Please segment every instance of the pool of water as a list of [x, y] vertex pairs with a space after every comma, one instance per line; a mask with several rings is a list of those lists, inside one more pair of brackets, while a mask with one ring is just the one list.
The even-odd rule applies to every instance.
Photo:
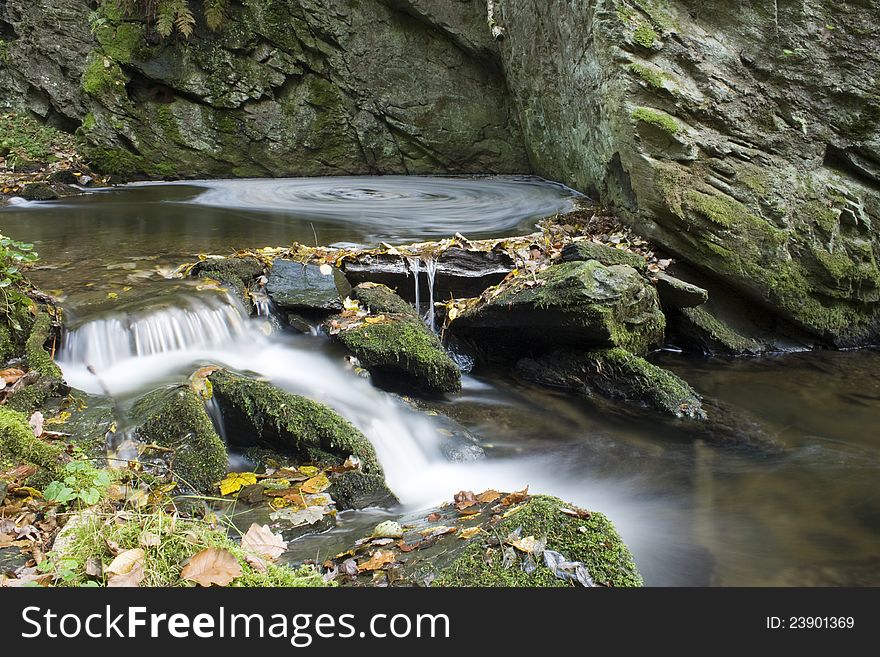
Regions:
[[[771, 455], [717, 448], [678, 434], [673, 427], [605, 413], [584, 400], [519, 381], [508, 372], [483, 369], [465, 377], [461, 394], [417, 407], [377, 390], [345, 369], [338, 348], [323, 337], [267, 334], [265, 327], [207, 291], [163, 278], [169, 270], [193, 254], [300, 241], [368, 243], [425, 239], [461, 232], [472, 238], [530, 231], [538, 218], [571, 207], [573, 192], [536, 179], [417, 179], [373, 178], [294, 181], [244, 181], [138, 186], [54, 202], [0, 208], [0, 232], [36, 244], [45, 268], [32, 273], [36, 284], [61, 292], [81, 328], [79, 348], [61, 354], [63, 370], [73, 385], [92, 392], [101, 392], [83, 365], [100, 356], [100, 375], [115, 395], [128, 399], [162, 383], [183, 379], [198, 363], [213, 362], [265, 375], [281, 386], [330, 403], [372, 438], [393, 487], [410, 513], [450, 498], [458, 489], [518, 489], [527, 486], [609, 514], [632, 549], [649, 585], [880, 585], [880, 431], [880, 351], [800, 353], [751, 359], [704, 359], [659, 352], [653, 359], [686, 379], [699, 391], [750, 413], [787, 446], [783, 453]], [[298, 541], [291, 554], [328, 556], [387, 512], [343, 515], [338, 529]], [[195, 320], [213, 328], [179, 344], [161, 344], [151, 351], [133, 351], [126, 336], [134, 320], [159, 330]], [[463, 445], [475, 447], [461, 459]], [[169, 304], [154, 301], [168, 294]]]

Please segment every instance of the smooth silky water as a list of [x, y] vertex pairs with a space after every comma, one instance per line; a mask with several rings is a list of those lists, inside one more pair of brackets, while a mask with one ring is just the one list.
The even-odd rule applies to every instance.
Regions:
[[428, 239], [460, 232], [471, 238], [529, 232], [538, 218], [571, 207], [571, 190], [534, 179], [380, 178], [224, 181], [127, 187], [62, 201], [19, 205], [0, 210], [0, 231], [14, 238], [36, 242], [44, 268], [31, 273], [35, 284], [63, 294], [70, 327], [58, 359], [70, 384], [84, 391], [101, 395], [105, 386], [122, 407], [150, 389], [184, 380], [199, 365], [213, 363], [264, 376], [282, 387], [327, 403], [353, 422], [372, 440], [403, 509], [342, 513], [336, 530], [294, 542], [289, 559], [334, 555], [385, 516], [411, 513], [448, 499], [459, 489], [518, 489], [527, 486], [609, 514], [632, 549], [649, 585], [759, 585], [880, 584], [880, 496], [876, 484], [880, 470], [880, 352], [803, 353], [752, 359], [696, 359], [663, 352], [655, 359], [687, 379], [698, 391], [737, 405], [758, 418], [789, 447], [783, 455], [765, 456], [697, 444], [653, 423], [604, 415], [582, 400], [520, 382], [503, 372], [484, 371], [464, 377], [462, 394], [415, 408], [375, 388], [346, 367], [342, 352], [325, 337], [274, 333], [265, 318], [252, 319], [228, 296], [190, 282], [164, 280], [172, 269], [198, 252], [228, 253], [239, 248], [302, 242], [367, 244]]

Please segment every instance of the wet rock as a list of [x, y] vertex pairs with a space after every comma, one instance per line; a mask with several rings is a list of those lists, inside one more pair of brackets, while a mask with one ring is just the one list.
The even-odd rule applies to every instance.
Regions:
[[638, 404], [670, 417], [702, 420], [706, 418], [700, 396], [683, 380], [674, 374], [620, 348], [587, 352], [571, 350], [558, 350], [537, 359], [522, 359], [517, 364], [517, 372], [526, 379], [545, 385], [576, 390], [588, 397], [596, 393], [609, 399]]
[[189, 386], [153, 391], [135, 404], [132, 413], [140, 422], [136, 433], [140, 440], [174, 450], [172, 465], [172, 473], [180, 483], [203, 493], [214, 493], [214, 484], [222, 479], [226, 473], [228, 459], [224, 442], [217, 434], [200, 398]]
[[20, 197], [30, 201], [44, 201], [57, 199], [59, 195], [50, 185], [40, 182], [36, 182], [24, 186], [19, 193]]
[[707, 354], [752, 355], [762, 353], [767, 347], [756, 339], [741, 334], [714, 314], [710, 309], [702, 307], [684, 308], [669, 314], [670, 330], [682, 345], [696, 351]]
[[322, 272], [322, 267], [277, 258], [273, 263], [266, 286], [266, 291], [277, 307], [282, 309], [315, 310], [332, 312], [342, 309], [342, 301], [350, 292], [350, 285], [341, 271], [333, 267]]
[[81, 176], [75, 175], [74, 171], [70, 169], [61, 169], [51, 173], [47, 178], [48, 182], [52, 184], [75, 185], [79, 184]]
[[374, 323], [361, 322], [345, 326], [335, 334], [336, 339], [348, 349], [371, 374], [379, 379], [403, 379], [407, 384], [432, 393], [457, 392], [461, 386], [461, 372], [446, 352], [436, 335], [431, 332], [417, 316], [408, 311], [404, 314], [386, 313], [377, 317]]
[[380, 284], [367, 282], [356, 285], [352, 290], [351, 296], [374, 314], [391, 313], [416, 317], [419, 316], [414, 306], [405, 301], [387, 286]]
[[455, 335], [477, 342], [490, 350], [502, 344], [512, 352], [522, 355], [563, 345], [590, 347], [620, 346], [635, 353], [643, 353], [663, 339], [665, 319], [659, 307], [656, 291], [637, 271], [626, 265], [606, 266], [595, 260], [557, 264], [539, 273], [534, 280], [528, 276], [518, 277], [503, 285], [496, 293], [460, 315], [450, 326]]
[[318, 463], [325, 465], [340, 465], [352, 454], [360, 459], [362, 478], [357, 480], [359, 486], [347, 485], [344, 477], [338, 484], [341, 500], [336, 500], [340, 508], [359, 508], [360, 500], [393, 500], [393, 496], [385, 485], [383, 473], [372, 444], [358, 429], [327, 406], [281, 390], [265, 382], [253, 380], [221, 370], [210, 375], [214, 396], [220, 408], [227, 437], [231, 444], [241, 447], [267, 447], [289, 456], [301, 464]]
[[[451, 246], [437, 258], [434, 282], [434, 297], [438, 299], [475, 297], [480, 295], [485, 289], [502, 281], [513, 268], [513, 262], [506, 253], [491, 251], [473, 251]], [[395, 290], [397, 294], [410, 301], [415, 301], [415, 284], [410, 264], [401, 256], [386, 254], [368, 254], [343, 264], [346, 275], [352, 283], [373, 282], [383, 284]], [[426, 265], [422, 262], [419, 267], [420, 298], [427, 301], [429, 293], [427, 276], [425, 272]]]
[[645, 271], [647, 267], [645, 258], [629, 251], [612, 247], [589, 240], [579, 240], [566, 245], [563, 249], [561, 257], [564, 262], [596, 260], [605, 265], [628, 265], [641, 272]]
[[691, 308], [702, 305], [708, 301], [708, 291], [698, 286], [672, 276], [663, 272], [653, 274], [661, 304], [665, 308]]
[[[247, 289], [252, 283], [254, 279], [263, 273], [263, 265], [257, 259], [250, 257], [243, 258], [210, 258], [200, 261], [194, 265], [191, 271], [191, 275], [200, 278], [214, 279], [219, 281], [226, 287], [234, 291], [240, 300], [247, 302]], [[249, 302], [245, 305], [250, 307]]]
[[[643, 582], [629, 550], [610, 521], [602, 513], [582, 511], [554, 497], [539, 495], [530, 498], [519, 511], [492, 527], [490, 532], [482, 533], [468, 540], [465, 548], [449, 562], [441, 566], [431, 586], [450, 586], [555, 587], [573, 585], [571, 581], [553, 572], [544, 556], [545, 551], [557, 552], [568, 561], [581, 563], [594, 584], [602, 586], [627, 587], [643, 586]], [[535, 548], [540, 554], [527, 553], [506, 543], [510, 534], [547, 541], [544, 546]], [[498, 536], [505, 542], [499, 545]], [[519, 544], [528, 547], [528, 541]]]

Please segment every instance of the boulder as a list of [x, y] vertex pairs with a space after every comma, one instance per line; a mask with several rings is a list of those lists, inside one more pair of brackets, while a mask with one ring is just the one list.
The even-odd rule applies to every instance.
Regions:
[[41, 470], [32, 481], [31, 485], [36, 485], [38, 480], [43, 484], [48, 484], [52, 479], [54, 475], [58, 474], [68, 458], [65, 451], [61, 446], [45, 442], [35, 437], [33, 431], [28, 422], [28, 416], [4, 406], [0, 406], [0, 457], [18, 463], [23, 462], [37, 466]]
[[[566, 561], [582, 563], [586, 573], [595, 585], [617, 587], [640, 587], [643, 582], [631, 553], [610, 521], [601, 513], [581, 510], [554, 497], [538, 495], [529, 499], [519, 511], [495, 525], [489, 533], [481, 533], [469, 540], [465, 548], [447, 564], [442, 566], [431, 586], [450, 587], [556, 587], [574, 585], [569, 581], [561, 578], [552, 571], [544, 554], [532, 557], [508, 545], [500, 545], [497, 537], [505, 538], [517, 533], [523, 539], [533, 538], [546, 541], [545, 549], [561, 555]], [[504, 555], [512, 553], [513, 561]]]
[[767, 350], [767, 346], [754, 338], [743, 335], [722, 320], [705, 307], [684, 308], [669, 314], [670, 330], [683, 347], [705, 354], [747, 355], [757, 355]]
[[193, 276], [218, 280], [226, 286], [231, 288], [243, 302], [247, 297], [246, 291], [256, 277], [263, 273], [263, 264], [255, 258], [251, 257], [239, 258], [231, 257], [222, 259], [212, 258], [202, 260], [195, 264], [190, 273]]
[[391, 313], [419, 317], [415, 307], [405, 301], [387, 286], [380, 284], [367, 282], [356, 285], [352, 290], [352, 298], [356, 299], [366, 308], [377, 315], [383, 313]]
[[625, 265], [606, 266], [595, 260], [556, 264], [532, 277], [523, 274], [484, 296], [478, 304], [462, 313], [450, 326], [455, 334], [491, 347], [502, 344], [521, 354], [566, 345], [576, 346], [581, 348], [619, 346], [636, 353], [643, 353], [663, 340], [665, 318], [660, 310], [656, 290], [634, 269]]
[[394, 497], [385, 484], [383, 472], [371, 443], [359, 430], [329, 407], [306, 398], [283, 391], [266, 382], [249, 379], [220, 369], [209, 376], [214, 398], [220, 409], [227, 438], [232, 445], [244, 448], [256, 446], [268, 448], [289, 456], [301, 464], [317, 463], [326, 466], [340, 465], [350, 456], [356, 456], [361, 464], [359, 471], [334, 475], [333, 484], [340, 498], [336, 500], [339, 508], [358, 508], [374, 503], [393, 504]]
[[647, 271], [647, 263], [645, 258], [635, 253], [588, 240], [578, 240], [564, 246], [561, 255], [562, 261], [566, 262], [596, 260], [605, 265], [628, 265], [641, 272]]
[[33, 321], [28, 338], [25, 342], [24, 349], [29, 372], [27, 376], [34, 379], [29, 384], [16, 392], [6, 401], [10, 408], [29, 414], [53, 397], [60, 397], [68, 394], [69, 388], [63, 379], [61, 371], [45, 347], [56, 333], [52, 318], [47, 312], [40, 310]]
[[610, 399], [641, 405], [668, 417], [702, 420], [706, 418], [700, 396], [683, 380], [672, 373], [620, 348], [587, 352], [571, 350], [558, 350], [537, 359], [522, 359], [517, 364], [517, 372], [526, 379], [545, 385], [574, 389], [587, 396], [598, 394]]
[[374, 323], [360, 322], [346, 325], [335, 334], [336, 339], [348, 349], [373, 376], [379, 379], [402, 379], [410, 385], [431, 393], [457, 392], [461, 386], [461, 371], [446, 352], [436, 335], [431, 332], [418, 317], [409, 312], [405, 314], [386, 313], [370, 319], [375, 319]]
[[48, 184], [41, 182], [36, 182], [25, 185], [19, 192], [20, 197], [30, 201], [42, 201], [53, 200], [59, 198], [58, 193]]
[[311, 265], [277, 258], [272, 265], [266, 286], [266, 290], [270, 298], [278, 308], [286, 310], [326, 311], [330, 312], [342, 310], [342, 301], [350, 292], [350, 287], [343, 273], [335, 267]]
[[662, 307], [667, 308], [691, 308], [702, 305], [708, 301], [708, 291], [696, 285], [687, 282], [663, 272], [658, 272], [653, 275]]
[[200, 492], [209, 494], [215, 492], [214, 485], [223, 478], [227, 470], [228, 459], [225, 444], [216, 431], [200, 397], [188, 386], [154, 391], [137, 402], [131, 414], [140, 422], [136, 432], [141, 441], [174, 450], [172, 464], [172, 473], [180, 483]]
[[[435, 259], [434, 299], [478, 297], [485, 289], [502, 281], [514, 267], [513, 261], [505, 252], [469, 250], [458, 247], [449, 247]], [[346, 275], [352, 283], [371, 282], [383, 284], [395, 290], [397, 294], [410, 301], [415, 300], [415, 282], [413, 278], [412, 267], [402, 256], [387, 254], [367, 254], [343, 263]], [[424, 257], [419, 267], [420, 300], [426, 301], [429, 297], [428, 281]]]

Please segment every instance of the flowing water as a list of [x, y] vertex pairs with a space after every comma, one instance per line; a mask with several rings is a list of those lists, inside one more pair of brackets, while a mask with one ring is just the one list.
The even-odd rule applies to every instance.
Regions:
[[[789, 447], [785, 454], [770, 456], [714, 448], [685, 438], [653, 423], [605, 415], [582, 400], [522, 383], [504, 372], [485, 370], [464, 377], [462, 393], [417, 409], [376, 388], [346, 367], [342, 352], [325, 337], [274, 332], [265, 316], [251, 319], [228, 295], [187, 282], [164, 280], [163, 273], [193, 254], [318, 237], [319, 243], [419, 239], [459, 231], [471, 236], [528, 230], [540, 215], [566, 208], [572, 197], [564, 188], [539, 181], [369, 178], [296, 181], [245, 181], [139, 186], [79, 198], [0, 209], [0, 230], [14, 238], [35, 241], [47, 268], [32, 273], [36, 284], [65, 293], [69, 328], [58, 360], [72, 386], [99, 396], [107, 389], [123, 406], [152, 388], [184, 380], [198, 366], [211, 363], [262, 375], [282, 387], [329, 404], [357, 425], [373, 441], [392, 487], [409, 513], [448, 499], [459, 489], [521, 489], [551, 493], [610, 515], [631, 547], [649, 585], [880, 584], [880, 495], [875, 487], [880, 469], [880, 352], [805, 353], [741, 360], [697, 359], [666, 353], [656, 359], [690, 381], [699, 391], [749, 411]], [[329, 555], [389, 512], [341, 513], [338, 529], [295, 543], [292, 553]], [[426, 276], [427, 263], [410, 266]], [[479, 217], [480, 233], [468, 230]], [[484, 225], [479, 213], [491, 210]]]

